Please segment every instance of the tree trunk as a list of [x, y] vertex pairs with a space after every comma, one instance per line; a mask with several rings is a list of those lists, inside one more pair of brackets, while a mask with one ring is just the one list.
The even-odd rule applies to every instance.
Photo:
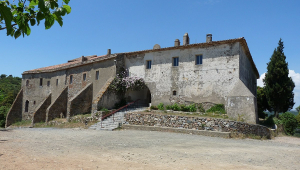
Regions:
[[276, 113], [274, 115], [277, 119], [279, 115], [279, 112], [277, 111], [273, 111]]

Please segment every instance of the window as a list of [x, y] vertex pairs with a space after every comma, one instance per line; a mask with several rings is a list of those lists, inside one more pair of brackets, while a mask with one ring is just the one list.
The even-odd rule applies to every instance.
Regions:
[[173, 91], [173, 95], [175, 96], [176, 95], [176, 91]]
[[86, 81], [86, 73], [84, 73], [83, 76], [83, 81]]
[[35, 106], [36, 102], [35, 100], [33, 104], [34, 104]]
[[73, 75], [70, 75], [70, 79], [69, 84], [72, 84]]
[[49, 88], [50, 84], [50, 81], [47, 81], [47, 85]]
[[43, 86], [43, 78], [40, 78], [40, 86]]
[[25, 106], [25, 112], [28, 112], [29, 105], [29, 101], [27, 100], [26, 99]]
[[26, 80], [26, 86], [29, 86], [29, 80]]
[[58, 86], [58, 79], [56, 79], [56, 86]]
[[173, 57], [173, 66], [178, 66], [179, 64], [179, 57]]
[[197, 55], [195, 61], [195, 65], [201, 65], [202, 63], [203, 56], [201, 55]]
[[146, 69], [151, 69], [151, 66], [152, 62], [153, 61], [149, 60], [147, 61], [146, 62]]
[[96, 71], [96, 74], [95, 79], [98, 80], [99, 80], [99, 71]]

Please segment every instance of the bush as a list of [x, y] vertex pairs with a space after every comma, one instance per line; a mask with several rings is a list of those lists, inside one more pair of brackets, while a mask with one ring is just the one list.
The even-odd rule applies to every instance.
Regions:
[[172, 106], [170, 105], [166, 105], [166, 109], [168, 110], [172, 110]]
[[226, 114], [225, 108], [223, 104], [218, 104], [212, 107], [206, 111], [207, 113], [212, 112], [222, 114]]
[[158, 110], [158, 107], [154, 106], [151, 106], [150, 109], [153, 110]]
[[161, 103], [156, 107], [160, 110], [164, 110], [164, 105], [165, 104]]
[[189, 107], [185, 105], [181, 104], [183, 105], [180, 105], [180, 110], [183, 111], [188, 112], [189, 111]]
[[289, 112], [284, 112], [286, 113], [281, 114], [279, 117], [278, 121], [275, 123], [281, 124], [283, 125], [285, 133], [288, 135], [294, 135], [294, 132], [298, 125], [298, 123], [296, 119], [295, 115]]
[[202, 104], [199, 104], [198, 107], [199, 112], [205, 112], [205, 110]]
[[272, 115], [268, 117], [268, 118], [261, 124], [270, 128], [273, 128], [275, 124], [274, 119], [273, 121], [273, 116]]
[[299, 126], [300, 126], [300, 113], [297, 113], [299, 114], [295, 116], [295, 117], [297, 121]]
[[196, 112], [197, 110], [196, 106], [194, 105], [196, 104], [192, 104], [188, 106], [189, 112]]
[[176, 111], [180, 111], [180, 106], [176, 103], [171, 106], [172, 110]]

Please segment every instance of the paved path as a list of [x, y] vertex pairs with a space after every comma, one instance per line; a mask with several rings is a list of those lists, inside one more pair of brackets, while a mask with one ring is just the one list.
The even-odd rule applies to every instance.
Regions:
[[272, 140], [232, 139], [228, 139], [176, 133], [158, 132], [126, 130], [116, 131], [103, 131], [72, 129], [53, 129], [26, 128], [7, 131], [0, 131], [0, 169], [84, 169], [180, 169], [226, 169], [230, 170], [245, 169], [300, 169], [300, 138], [283, 137]]

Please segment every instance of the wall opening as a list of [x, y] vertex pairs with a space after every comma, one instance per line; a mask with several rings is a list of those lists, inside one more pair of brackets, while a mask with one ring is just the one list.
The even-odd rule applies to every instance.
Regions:
[[144, 89], [140, 90], [130, 90], [126, 91], [125, 96], [126, 101], [128, 102], [132, 102], [138, 100], [139, 100], [138, 103], [139, 107], [149, 107], [149, 103], [151, 103], [151, 94], [150, 89], [146, 86]]
[[29, 86], [29, 80], [26, 80], [26, 86]]
[[43, 86], [43, 78], [40, 78], [40, 86]]
[[29, 102], [30, 101], [26, 100], [25, 105], [25, 112], [28, 112], [29, 106]]
[[49, 88], [50, 84], [50, 81], [47, 81], [47, 85]]
[[69, 84], [72, 84], [73, 79], [73, 75], [70, 75], [70, 79]]
[[83, 81], [86, 81], [86, 73], [84, 73], [83, 76]]
[[177, 93], [174, 89], [173, 94], [175, 97], [177, 94]]
[[98, 80], [99, 78], [99, 71], [96, 71], [96, 75], [95, 80]]

